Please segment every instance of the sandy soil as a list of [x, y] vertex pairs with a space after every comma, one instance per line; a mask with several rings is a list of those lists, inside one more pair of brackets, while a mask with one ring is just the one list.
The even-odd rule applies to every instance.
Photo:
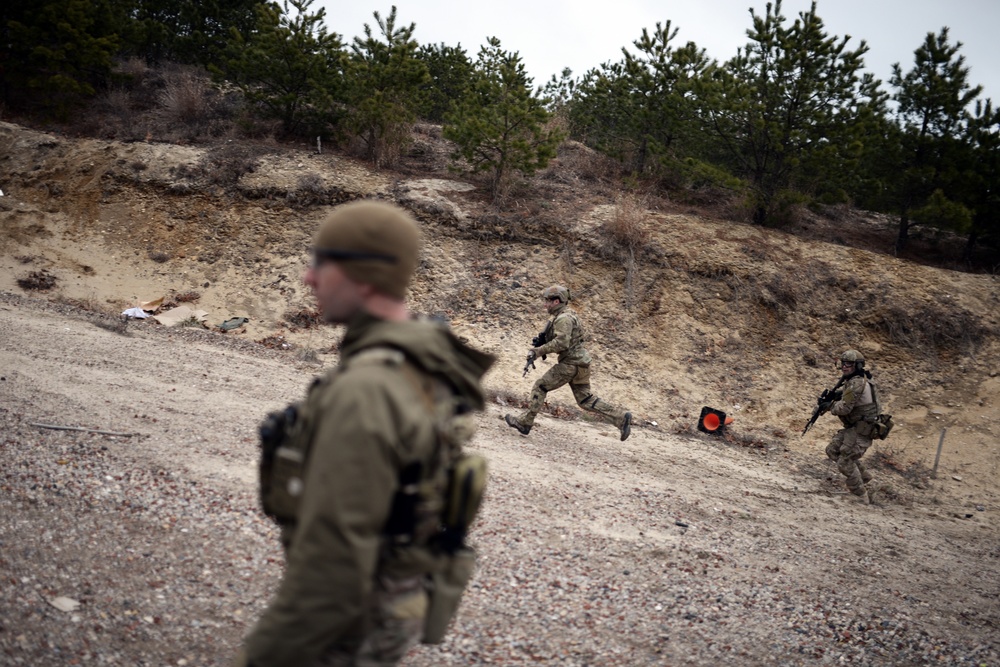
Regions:
[[[57, 664], [67, 657], [95, 664], [224, 664], [281, 574], [272, 527], [255, 511], [255, 427], [262, 414], [300, 396], [310, 376], [335, 363], [336, 330], [305, 325], [290, 315], [313, 308], [299, 279], [310, 234], [325, 207], [292, 205], [304, 174], [319, 174], [331, 201], [374, 195], [401, 201], [421, 218], [428, 242], [413, 300], [416, 310], [447, 316], [459, 333], [501, 358], [487, 379], [492, 398], [475, 443], [492, 461], [491, 497], [476, 535], [483, 565], [448, 643], [415, 651], [409, 664], [833, 664], [997, 664], [1000, 659], [1000, 540], [997, 285], [995, 278], [922, 267], [862, 250], [696, 216], [682, 207], [652, 206], [643, 217], [649, 233], [629, 289], [621, 262], [603, 252], [602, 224], [616, 212], [614, 201], [545, 175], [537, 187], [558, 210], [532, 209], [515, 240], [487, 215], [469, 185], [443, 176], [391, 179], [337, 156], [279, 155], [239, 182], [239, 196], [184, 186], [175, 166], [198, 162], [197, 148], [68, 140], [0, 124], [0, 161], [9, 175], [0, 204], [0, 414], [4, 423], [0, 533], [0, 650], [12, 664]], [[558, 391], [530, 437], [519, 436], [500, 421], [524, 399], [533, 377], [520, 377], [526, 342], [545, 322], [535, 295], [556, 279], [570, 285], [591, 335], [595, 387], [604, 397], [629, 406], [640, 420], [631, 439], [619, 444], [616, 430], [589, 421]], [[877, 478], [875, 506], [859, 506], [821, 453], [836, 424], [828, 416], [800, 438], [816, 392], [837, 380], [832, 358], [847, 345], [865, 349], [898, 428], [869, 454]], [[239, 314], [251, 321], [232, 333], [133, 321], [116, 333], [116, 313], [141, 301], [194, 293], [212, 325]], [[725, 438], [704, 436], [693, 428], [702, 405], [717, 407], [736, 417]], [[50, 291], [24, 290], [18, 281], [43, 270], [57, 278]], [[136, 434], [128, 437], [40, 428], [40, 423]], [[45, 602], [62, 595], [83, 603], [75, 612], [61, 612]], [[936, 479], [929, 474], [943, 428], [947, 430]], [[894, 303], [916, 314], [903, 332]]]

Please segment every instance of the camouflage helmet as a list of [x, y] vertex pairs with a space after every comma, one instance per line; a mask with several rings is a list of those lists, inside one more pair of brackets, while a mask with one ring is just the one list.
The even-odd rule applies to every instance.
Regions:
[[859, 351], [852, 349], [848, 349], [842, 353], [840, 360], [842, 365], [846, 363], [853, 363], [856, 368], [861, 368], [864, 366], [865, 360], [863, 356]]
[[553, 285], [542, 291], [542, 297], [545, 301], [551, 298], [558, 298], [562, 304], [568, 303], [571, 299], [568, 288], [561, 285]]

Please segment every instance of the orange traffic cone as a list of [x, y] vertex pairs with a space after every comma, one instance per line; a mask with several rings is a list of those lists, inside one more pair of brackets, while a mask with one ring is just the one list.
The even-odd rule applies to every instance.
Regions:
[[724, 412], [705, 406], [702, 410], [697, 426], [698, 430], [715, 435], [721, 435], [726, 425], [733, 423], [733, 417], [727, 417]]

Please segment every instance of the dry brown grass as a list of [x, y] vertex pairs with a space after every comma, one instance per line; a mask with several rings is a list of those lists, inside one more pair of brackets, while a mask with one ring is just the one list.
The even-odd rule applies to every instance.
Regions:
[[896, 447], [890, 444], [879, 443], [866, 460], [871, 468], [884, 471], [890, 471], [898, 475], [905, 480], [907, 484], [915, 488], [926, 489], [930, 487], [931, 471], [923, 462], [908, 457], [904, 449]]
[[650, 234], [645, 223], [648, 210], [646, 199], [635, 193], [623, 192], [618, 195], [613, 216], [601, 226], [601, 232], [609, 241], [608, 248], [624, 266], [625, 270], [624, 292], [626, 309], [631, 311], [636, 301], [636, 288], [637, 260], [650, 239]]
[[211, 85], [207, 78], [188, 71], [183, 71], [167, 76], [165, 86], [158, 98], [159, 105], [158, 114], [161, 120], [168, 124], [177, 124], [195, 126], [204, 125], [212, 111], [211, 93]]
[[234, 187], [244, 174], [251, 173], [257, 169], [261, 157], [269, 151], [254, 144], [242, 142], [231, 142], [211, 149], [202, 159], [200, 165], [202, 172], [209, 183], [228, 188]]
[[284, 313], [283, 317], [284, 321], [288, 323], [291, 330], [309, 329], [318, 328], [323, 322], [322, 314], [316, 309], [301, 308], [297, 310], [289, 310]]
[[58, 280], [56, 276], [50, 273], [45, 268], [37, 271], [33, 271], [25, 277], [17, 279], [17, 283], [22, 289], [32, 291], [47, 291], [55, 287]]
[[572, 181], [574, 177], [584, 181], [593, 182], [612, 182], [618, 180], [622, 173], [622, 167], [617, 161], [576, 141], [565, 141], [559, 149], [558, 157], [544, 174], [546, 178]]

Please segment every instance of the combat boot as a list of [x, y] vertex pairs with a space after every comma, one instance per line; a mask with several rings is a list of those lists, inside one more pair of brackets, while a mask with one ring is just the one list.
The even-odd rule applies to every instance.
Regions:
[[505, 414], [504, 419], [507, 425], [515, 429], [519, 432], [524, 435], [528, 435], [532, 427], [523, 425], [515, 418], [510, 414]]
[[620, 428], [621, 438], [620, 436], [621, 441], [625, 441], [629, 437], [631, 429], [632, 416], [630, 412], [626, 412], [623, 418], [622, 424]]
[[866, 488], [859, 497], [859, 498], [863, 505], [871, 505], [871, 496], [868, 490]]

